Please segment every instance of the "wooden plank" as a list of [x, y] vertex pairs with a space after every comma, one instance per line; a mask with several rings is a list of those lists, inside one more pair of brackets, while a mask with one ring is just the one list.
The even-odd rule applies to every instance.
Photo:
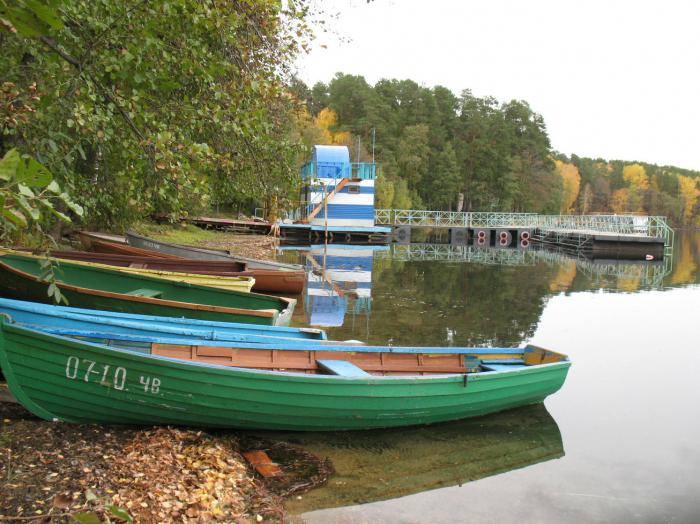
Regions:
[[304, 221], [308, 223], [311, 220], [318, 214], [323, 207], [325, 203], [329, 201], [333, 196], [345, 186], [348, 181], [348, 178], [342, 178], [332, 191], [328, 193], [325, 197], [308, 215]]
[[278, 465], [271, 460], [265, 451], [261, 450], [251, 450], [253, 451], [244, 452], [243, 456], [260, 475], [266, 478], [275, 477], [281, 475], [282, 471]]
[[346, 377], [369, 377], [370, 374], [350, 362], [343, 360], [316, 360], [319, 367], [335, 375]]

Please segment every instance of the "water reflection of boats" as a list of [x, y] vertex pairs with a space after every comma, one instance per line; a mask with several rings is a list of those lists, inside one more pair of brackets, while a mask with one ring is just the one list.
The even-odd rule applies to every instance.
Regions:
[[292, 513], [373, 502], [400, 497], [433, 489], [457, 485], [565, 456], [559, 428], [542, 403], [490, 416], [450, 423], [398, 430], [385, 430], [360, 433], [278, 434], [273, 436], [331, 460], [336, 471], [327, 484], [304, 495], [301, 500], [291, 500], [288, 505]]

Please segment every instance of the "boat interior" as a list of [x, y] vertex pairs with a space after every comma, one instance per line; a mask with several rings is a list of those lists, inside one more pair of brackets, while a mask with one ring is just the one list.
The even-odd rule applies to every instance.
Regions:
[[318, 344], [310, 343], [278, 348], [265, 345], [196, 345], [138, 341], [114, 338], [72, 337], [109, 346], [157, 356], [198, 363], [252, 369], [350, 377], [382, 376], [461, 375], [470, 373], [511, 371], [536, 365], [567, 361], [565, 355], [534, 346], [522, 348], [414, 348], [363, 346], [347, 343]]

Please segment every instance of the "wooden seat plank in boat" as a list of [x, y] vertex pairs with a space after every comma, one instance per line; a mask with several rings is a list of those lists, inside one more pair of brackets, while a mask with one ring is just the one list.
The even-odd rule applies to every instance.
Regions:
[[316, 362], [321, 369], [334, 375], [346, 377], [369, 377], [371, 375], [354, 364], [344, 360], [317, 360]]

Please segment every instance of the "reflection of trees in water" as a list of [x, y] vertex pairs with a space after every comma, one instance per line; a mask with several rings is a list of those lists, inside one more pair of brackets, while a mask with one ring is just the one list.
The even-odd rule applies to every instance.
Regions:
[[699, 281], [698, 266], [700, 259], [700, 233], [685, 233], [676, 235], [674, 254], [674, 268], [669, 280], [671, 285], [694, 283]]
[[554, 293], [568, 290], [571, 286], [577, 274], [577, 268], [575, 260], [565, 260], [560, 264], [557, 272], [549, 286], [549, 290]]
[[429, 345], [451, 341], [456, 345], [515, 345], [532, 334], [549, 292], [549, 284], [557, 269], [544, 266], [506, 267], [430, 262], [404, 262], [395, 260], [388, 264], [382, 261], [382, 269], [374, 271], [373, 283], [374, 302], [370, 329], [373, 340], [385, 342], [392, 339], [395, 345]]
[[[310, 451], [318, 456], [330, 458], [336, 471], [325, 486], [305, 494], [301, 501], [291, 501], [288, 505], [291, 512], [297, 513], [305, 511], [358, 504], [390, 499], [439, 488], [457, 485], [564, 456], [563, 444], [558, 426], [542, 403], [485, 417], [429, 426], [376, 431], [296, 434], [288, 439], [290, 443]], [[286, 440], [288, 436], [275, 434], [275, 439]]]
[[548, 297], [561, 292], [578, 292], [602, 289], [627, 292], [700, 282], [700, 233], [677, 234], [674, 255], [661, 261], [593, 260], [549, 250], [483, 250], [445, 245], [394, 246], [393, 252], [375, 253], [372, 280], [372, 314], [361, 322], [346, 316], [344, 327], [328, 330], [331, 338], [356, 338], [379, 344], [410, 345], [517, 345], [532, 335]]

